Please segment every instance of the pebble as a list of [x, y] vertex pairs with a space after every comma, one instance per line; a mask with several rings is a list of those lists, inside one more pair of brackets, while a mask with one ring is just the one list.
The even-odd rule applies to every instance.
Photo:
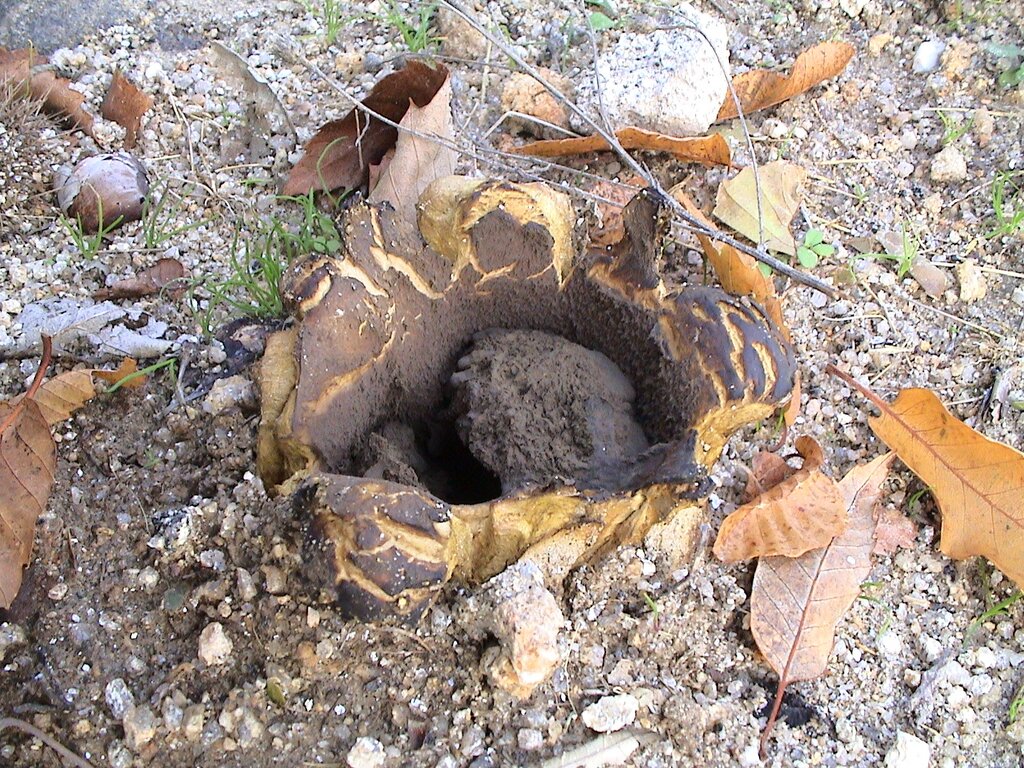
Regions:
[[968, 258], [956, 266], [955, 270], [960, 286], [960, 299], [966, 303], [970, 303], [984, 298], [987, 293], [987, 284], [984, 275], [979, 267], [977, 260]]
[[[600, 56], [597, 67], [602, 87], [602, 98], [607, 116], [615, 129], [632, 126], [678, 136], [703, 134], [715, 120], [728, 89], [727, 69], [729, 60], [728, 31], [724, 23], [685, 4], [679, 4], [674, 9], [703, 32], [704, 37], [690, 28], [662, 29], [649, 34], [623, 33], [609, 52]], [[597, 103], [593, 79], [587, 78], [579, 86], [581, 100], [586, 104]]]
[[247, 602], [251, 601], [257, 596], [257, 590], [252, 575], [245, 569], [239, 568], [236, 575], [238, 593], [242, 601]]
[[14, 623], [3, 622], [0, 626], [0, 661], [4, 660], [10, 651], [26, 644], [27, 642], [27, 634], [22, 626]]
[[135, 698], [123, 678], [118, 677], [113, 679], [106, 685], [104, 693], [105, 700], [112, 715], [118, 721], [122, 720], [135, 705]]
[[636, 716], [638, 705], [636, 697], [630, 694], [618, 694], [604, 697], [583, 709], [582, 718], [583, 722], [594, 731], [602, 733], [615, 732], [632, 723]]
[[157, 731], [157, 719], [152, 710], [147, 706], [142, 706], [131, 709], [124, 718], [123, 723], [125, 734], [125, 741], [129, 749], [137, 753], [153, 740]]
[[193, 741], [199, 738], [203, 730], [205, 722], [205, 707], [201, 704], [195, 704], [186, 708], [183, 714], [181, 725], [182, 732], [186, 739]]
[[959, 182], [967, 178], [967, 165], [964, 156], [955, 145], [949, 145], [935, 155], [932, 159], [930, 167], [930, 177], [934, 182], [942, 183]]
[[256, 398], [254, 385], [246, 376], [236, 375], [217, 380], [211, 388], [203, 403], [203, 411], [211, 415], [217, 415], [235, 407], [242, 408], [254, 405]]
[[383, 745], [376, 739], [369, 737], [359, 737], [346, 756], [346, 763], [351, 768], [381, 768], [385, 763], [386, 755]]
[[230, 656], [233, 649], [233, 643], [225, 633], [222, 624], [217, 621], [206, 626], [202, 631], [199, 638], [198, 657], [209, 666], [224, 664]]
[[903, 645], [901, 638], [896, 632], [890, 631], [886, 631], [879, 636], [877, 642], [879, 652], [884, 656], [890, 658], [896, 658], [901, 654]]
[[287, 580], [285, 575], [280, 567], [267, 565], [262, 567], [265, 577], [265, 586], [268, 593], [272, 595], [281, 595], [287, 593]]
[[248, 749], [256, 745], [262, 738], [266, 728], [252, 710], [246, 708], [243, 709], [236, 725], [235, 734], [239, 747], [243, 749]]
[[914, 73], [920, 74], [929, 73], [937, 70], [940, 64], [941, 55], [946, 46], [944, 42], [932, 40], [921, 43], [916, 52], [913, 61], [912, 69]]
[[903, 731], [898, 731], [896, 741], [892, 748], [887, 752], [884, 762], [885, 768], [928, 768], [930, 759], [930, 748], [928, 744], [917, 737]]
[[[507, 111], [514, 111], [535, 117], [563, 128], [569, 128], [569, 118], [566, 110], [544, 87], [539, 81], [524, 73], [513, 73], [507, 80], [502, 90], [501, 99], [502, 108]], [[542, 68], [540, 71], [545, 80], [552, 84], [563, 93], [571, 94], [572, 83], [562, 76]], [[521, 121], [522, 127], [528, 132], [540, 135], [544, 131], [543, 127], [530, 121]]]
[[544, 736], [542, 732], [535, 728], [521, 728], [517, 734], [517, 741], [519, 748], [524, 751], [533, 751], [541, 748], [544, 744]]
[[133, 760], [132, 754], [121, 740], [113, 740], [107, 748], [107, 759], [111, 768], [129, 768]]

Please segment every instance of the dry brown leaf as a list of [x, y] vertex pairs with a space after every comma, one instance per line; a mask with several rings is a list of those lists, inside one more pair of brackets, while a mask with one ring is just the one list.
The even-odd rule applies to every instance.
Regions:
[[43, 337], [44, 351], [40, 366], [32, 385], [18, 403], [0, 403], [0, 608], [9, 608], [21, 585], [24, 567], [29, 563], [33, 544], [35, 522], [45, 508], [53, 482], [56, 457], [56, 448], [46, 419], [33, 397], [38, 392], [50, 361], [51, 349], [49, 337]]
[[56, 76], [52, 70], [46, 68], [48, 60], [31, 48], [12, 50], [0, 47], [0, 86], [11, 88], [16, 94], [33, 98], [42, 102], [44, 111], [67, 118], [73, 126], [91, 135], [94, 118], [82, 106], [85, 96], [71, 88], [68, 80]]
[[[371, 187], [369, 202], [389, 201], [401, 217], [414, 224], [416, 220], [416, 204], [420, 195], [432, 181], [454, 174], [457, 155], [453, 149], [434, 141], [402, 131], [398, 135], [393, 157], [380, 168], [378, 182]], [[451, 90], [450, 80], [445, 80], [432, 100], [422, 108], [411, 101], [407, 112], [400, 122], [402, 127], [420, 134], [431, 135], [450, 140], [452, 135]]]
[[[749, 295], [761, 304], [769, 316], [778, 326], [788, 340], [790, 336], [789, 331], [783, 319], [782, 308], [773, 283], [770, 278], [763, 274], [758, 267], [756, 260], [728, 245], [722, 244], [702, 235], [697, 236], [705, 255], [715, 271], [724, 290], [736, 296]], [[690, 198], [677, 186], [671, 192], [689, 213], [710, 229], [714, 229], [714, 225], [710, 221]]]
[[184, 266], [175, 258], [161, 258], [156, 263], [140, 272], [133, 278], [118, 280], [110, 286], [94, 292], [93, 298], [97, 300], [135, 298], [140, 298], [160, 292], [163, 288], [184, 278], [186, 273]]
[[[137, 371], [135, 359], [125, 358], [117, 370], [87, 369], [69, 371], [47, 380], [42, 383], [32, 398], [49, 426], [55, 425], [63, 421], [96, 395], [94, 380], [99, 379], [112, 384]], [[123, 386], [138, 387], [144, 383], [145, 377], [141, 376], [128, 382]], [[10, 407], [16, 407], [25, 396], [19, 395], [5, 404]]]
[[900, 548], [911, 548], [915, 543], [917, 532], [917, 527], [915, 523], [897, 510], [885, 509], [878, 516], [875, 531], [875, 540], [872, 554], [888, 555]]
[[827, 370], [834, 373], [859, 391], [881, 410], [881, 415], [868, 420], [872, 429], [931, 490], [942, 515], [940, 550], [952, 558], [961, 559], [978, 555], [985, 556], [1020, 586], [1024, 586], [1024, 454], [1007, 445], [987, 438], [954, 417], [934, 393], [925, 389], [905, 389], [891, 405], [848, 375], [830, 366]]
[[[812, 47], [798, 56], [789, 75], [785, 76], [766, 70], [755, 70], [739, 74], [731, 82], [744, 114], [747, 114], [777, 104], [803, 92], [820, 83], [841, 73], [853, 56], [854, 46], [844, 42], [825, 42]], [[737, 117], [736, 104], [730, 91], [719, 111], [716, 122]]]
[[810, 550], [824, 546], [847, 528], [846, 509], [837, 483], [818, 469], [824, 459], [819, 445], [810, 437], [804, 436], [797, 439], [797, 448], [804, 457], [804, 465], [791, 476], [753, 501], [738, 508], [723, 521], [713, 549], [715, 555], [724, 562], [731, 563], [758, 557], [778, 555], [797, 557]]
[[[803, 183], [807, 173], [802, 167], [784, 160], [778, 160], [767, 164], [759, 169], [758, 177], [760, 181], [762, 222], [766, 248], [793, 256], [797, 250], [789, 226], [801, 203], [803, 195]], [[735, 177], [723, 181], [719, 186], [715, 207], [712, 213], [717, 218], [754, 242], [758, 242], [760, 231], [758, 225], [757, 179], [751, 167], [742, 169]]]
[[116, 70], [109, 89], [100, 109], [102, 117], [115, 122], [125, 128], [124, 148], [129, 149], [136, 147], [142, 117], [153, 105], [153, 98], [141, 90], [123, 75], [120, 70]]
[[[731, 165], [731, 157], [728, 144], [722, 136], [717, 134], [701, 137], [675, 137], [628, 126], [614, 133], [624, 149], [666, 152], [681, 162], [697, 162], [709, 165]], [[597, 134], [585, 137], [538, 141], [513, 148], [512, 153], [541, 157], [556, 157], [610, 150], [609, 144]]]
[[759, 649], [779, 676], [779, 684], [773, 709], [762, 736], [762, 754], [779, 709], [785, 689], [789, 683], [813, 679], [824, 673], [833, 644], [836, 625], [859, 594], [861, 584], [870, 571], [875, 522], [873, 511], [894, 456], [890, 453], [852, 469], [838, 485], [849, 520], [847, 530], [823, 547], [810, 551], [798, 558], [766, 557], [759, 560], [751, 592], [751, 630]]
[[[387, 151], [396, 144], [398, 133], [397, 129], [359, 109], [353, 109], [344, 118], [326, 123], [306, 145], [304, 156], [292, 170], [283, 189], [285, 195], [301, 195], [311, 191], [354, 190], [367, 183], [369, 166], [379, 163]], [[434, 68], [414, 58], [402, 69], [381, 79], [362, 102], [365, 108], [396, 123], [402, 120], [411, 103], [423, 108], [432, 100], [448, 77], [448, 70], [440, 63]]]
[[622, 214], [625, 206], [639, 190], [646, 186], [646, 181], [634, 174], [627, 177], [618, 183], [603, 180], [596, 182], [588, 192], [611, 202], [598, 201], [596, 205], [600, 218], [600, 225], [590, 231], [590, 244], [595, 247], [602, 248], [618, 242], [623, 238], [625, 232]]

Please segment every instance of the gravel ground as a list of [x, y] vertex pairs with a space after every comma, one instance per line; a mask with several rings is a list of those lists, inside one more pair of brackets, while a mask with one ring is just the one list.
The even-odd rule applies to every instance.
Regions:
[[[592, 725], [625, 725], [638, 741], [629, 766], [758, 765], [757, 743], [776, 680], [754, 649], [746, 607], [753, 567], [722, 567], [704, 551], [683, 563], [660, 548], [626, 549], [569, 577], [563, 595], [563, 667], [525, 703], [491, 686], [479, 662], [488, 644], [467, 604], [468, 589], [453, 586], [415, 629], [346, 623], [306, 583], [301, 568], [302, 526], [287, 501], [268, 499], [253, 474], [255, 410], [246, 394], [174, 406], [177, 387], [202, 393], [213, 378], [237, 372], [231, 340], [201, 334], [208, 293], [201, 287], [177, 299], [161, 296], [124, 304], [165, 323], [180, 349], [182, 377], [156, 374], [146, 388], [95, 401], [58, 429], [58, 477], [23, 593], [0, 627], [0, 713], [25, 719], [99, 766], [285, 765], [436, 766], [536, 765], [598, 738]], [[803, 408], [793, 432], [820, 439], [836, 476], [881, 450], [866, 424], [869, 409], [847, 388], [822, 372], [829, 361], [841, 366], [888, 398], [905, 386], [929, 386], [962, 418], [995, 439], [1024, 448], [1024, 415], [986, 394], [1023, 390], [1024, 263], [1020, 234], [993, 238], [993, 182], [998, 173], [1024, 169], [1022, 93], [997, 86], [1001, 64], [985, 45], [1023, 43], [1021, 0], [930, 4], [853, 0], [736, 4], [721, 0], [702, 9], [726, 17], [733, 69], [788, 63], [813, 42], [841, 37], [858, 50], [842, 77], [748, 121], [760, 162], [784, 156], [810, 170], [807, 199], [795, 230], [818, 226], [839, 250], [814, 270], [823, 278], [857, 277], [838, 301], [804, 288], [788, 289], [783, 300], [803, 368]], [[206, 222], [150, 249], [137, 224], [125, 228], [87, 259], [58, 218], [50, 188], [56, 167], [96, 151], [96, 143], [13, 107], [0, 114], [0, 211], [0, 347], [19, 336], [18, 313], [32, 302], [55, 296], [79, 300], [165, 255], [179, 259], [196, 278], [225, 279], [236, 229], [251, 238], [263, 216], [297, 217], [273, 196], [275, 186], [299, 154], [285, 134], [271, 136], [266, 156], [251, 158], [244, 89], [216, 63], [209, 39], [231, 46], [274, 89], [302, 140], [350, 106], [306, 65], [282, 62], [274, 39], [283, 34], [312, 62], [357, 94], [363, 92], [407, 50], [381, 3], [339, 5], [345, 23], [330, 46], [320, 17], [292, 1], [261, 9], [174, 3], [56, 51], [52, 57], [96, 110], [118, 67], [155, 98], [137, 148], [169, 204], [166, 232], [186, 223]], [[982, 561], [952, 562], [937, 552], [938, 517], [920, 482], [900, 468], [883, 498], [920, 524], [915, 547], [878, 560], [865, 593], [842, 623], [826, 677], [791, 687], [767, 766], [877, 766], [903, 731], [929, 744], [933, 766], [1017, 766], [1024, 760], [1024, 726], [1009, 722], [1009, 705], [1024, 683], [1022, 607], [975, 621], [1016, 588]], [[578, 10], [558, 0], [487, 3], [488, 10], [525, 58], [581, 82], [590, 45], [564, 21]], [[489, 67], [451, 60], [462, 135], [478, 138], [499, 116], [504, 60], [458, 32], [432, 25], [433, 48], [454, 59], [488, 59]], [[922, 253], [950, 277], [949, 290], [933, 298], [888, 262], [856, 257], [861, 240], [900, 231], [910, 229]], [[767, 426], [735, 437], [714, 477], [711, 526], [737, 505], [751, 455], [777, 438]], [[0, 741], [0, 761], [13, 766], [57, 766], [61, 760], [39, 741], [8, 729]], [[688, 179], [697, 198], [706, 200], [722, 174], [653, 160], [664, 184]], [[0, 361], [0, 393], [21, 392], [38, 360]], [[963, 301], [956, 266], [972, 258], [988, 290], [982, 299]], [[647, 3], [620, 3], [622, 29], [640, 28], [661, 11]], [[679, 279], [699, 272], [696, 253], [680, 244], [666, 255]], [[912, 71], [922, 42], [947, 43], [935, 72]], [[948, 132], [942, 117], [974, 122], [936, 161]], [[609, 177], [622, 171], [620, 163], [602, 155], [586, 168]], [[120, 142], [119, 127], [102, 122], [96, 134], [104, 149]], [[606, 49], [623, 30], [602, 32], [598, 44]]]

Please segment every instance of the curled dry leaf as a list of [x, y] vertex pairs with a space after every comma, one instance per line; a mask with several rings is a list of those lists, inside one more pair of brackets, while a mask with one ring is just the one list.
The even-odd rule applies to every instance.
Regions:
[[[853, 56], [854, 46], [844, 42], [825, 42], [811, 48], [798, 56], [789, 75], [785, 76], [766, 70], [755, 70], [739, 74], [731, 81], [744, 115], [782, 102], [809, 89], [814, 86], [841, 73]], [[728, 93], [715, 121], [731, 119], [738, 115], [733, 95]]]
[[102, 117], [115, 122], [124, 127], [126, 132], [123, 145], [127, 150], [136, 147], [142, 116], [153, 106], [153, 99], [135, 85], [118, 70], [114, 74], [110, 87], [100, 109]]
[[868, 420], [871, 428], [932, 491], [942, 516], [940, 550], [952, 558], [961, 559], [978, 555], [985, 556], [1020, 586], [1024, 586], [1024, 454], [1007, 445], [987, 438], [954, 417], [932, 391], [917, 388], [902, 390], [891, 405], [845, 373], [830, 366], [827, 370], [837, 375], [860, 392], [881, 410], [881, 415]]
[[47, 421], [34, 398], [40, 388], [51, 358], [51, 348], [48, 337], [43, 339], [44, 351], [39, 369], [29, 389], [18, 403], [0, 402], [0, 607], [8, 609], [21, 586], [23, 570], [30, 560], [33, 544], [35, 523], [45, 507], [52, 487], [56, 457], [56, 449]]
[[753, 457], [751, 471], [748, 475], [744, 490], [744, 500], [750, 501], [774, 487], [793, 475], [797, 470], [778, 454], [768, 451], [760, 451]]
[[[700, 137], [676, 137], [627, 126], [614, 134], [624, 149], [665, 152], [682, 162], [697, 162], [709, 165], [731, 165], [731, 157], [727, 141], [719, 134]], [[610, 150], [609, 144], [597, 134], [584, 137], [537, 141], [511, 149], [513, 153], [541, 157], [556, 157]]]
[[41, 101], [46, 112], [66, 118], [73, 126], [91, 135], [94, 117], [82, 107], [85, 96], [71, 88], [68, 80], [56, 76], [48, 64], [48, 59], [31, 48], [12, 50], [0, 47], [0, 86], [11, 89], [16, 95], [32, 98]]
[[838, 485], [849, 522], [846, 531], [820, 548], [812, 550], [798, 558], [766, 557], [759, 560], [751, 592], [751, 630], [759, 649], [779, 676], [779, 684], [774, 704], [762, 737], [762, 753], [778, 713], [788, 683], [813, 679], [824, 673], [833, 644], [836, 625], [858, 596], [861, 583], [869, 574], [875, 524], [873, 510], [894, 456], [890, 452], [867, 464], [854, 467]]
[[[68, 371], [43, 382], [32, 398], [38, 407], [48, 425], [53, 426], [65, 420], [96, 395], [95, 380], [98, 379], [112, 385], [137, 371], [137, 364], [132, 358], [125, 358], [117, 370], [87, 369]], [[140, 376], [125, 383], [124, 386], [131, 388], [142, 386], [145, 382], [145, 376]], [[12, 407], [17, 406], [24, 396], [14, 397], [8, 404]]]
[[[788, 340], [791, 334], [784, 322], [781, 304], [771, 279], [758, 269], [756, 260], [728, 245], [719, 243], [704, 235], [696, 235], [707, 258], [727, 293], [739, 296], [749, 295], [761, 304], [767, 313], [778, 326]], [[671, 194], [685, 207], [687, 211], [710, 229], [716, 228], [687, 194], [678, 186], [671, 190]]]
[[713, 215], [721, 221], [754, 242], [758, 242], [762, 228], [766, 248], [793, 256], [797, 250], [789, 226], [802, 201], [803, 193], [802, 186], [807, 173], [802, 167], [784, 160], [776, 160], [760, 168], [758, 175], [760, 182], [762, 227], [758, 226], [757, 180], [751, 167], [745, 168], [732, 178], [723, 181], [719, 187]]
[[[449, 147], [435, 141], [402, 131], [398, 135], [393, 156], [383, 163], [379, 171], [379, 180], [372, 188], [368, 198], [371, 203], [389, 201], [402, 218], [415, 225], [416, 221], [416, 204], [421, 193], [435, 180], [453, 174], [458, 154]], [[411, 101], [407, 112], [400, 122], [402, 127], [418, 133], [450, 140], [452, 136], [451, 81], [446, 79], [431, 101], [422, 108]]]
[[823, 457], [820, 446], [810, 437], [804, 436], [797, 439], [797, 447], [804, 459], [804, 465], [791, 476], [753, 501], [740, 507], [723, 521], [713, 549], [715, 555], [724, 562], [731, 563], [758, 557], [777, 555], [797, 557], [810, 550], [823, 546], [846, 529], [848, 515], [836, 482], [819, 470]]
[[185, 277], [186, 271], [181, 262], [173, 258], [161, 258], [156, 263], [140, 272], [133, 278], [119, 280], [107, 287], [94, 292], [93, 298], [97, 300], [135, 298], [140, 298], [157, 293], [166, 287]]
[[[388, 150], [396, 145], [398, 129], [356, 107], [341, 119], [326, 123], [306, 145], [304, 156], [292, 170], [283, 190], [285, 195], [300, 195], [312, 191], [354, 190], [366, 184], [370, 166], [379, 164]], [[381, 79], [362, 103], [366, 109], [396, 123], [401, 122], [411, 103], [424, 108], [435, 96], [448, 77], [448, 70], [442, 65], [432, 68], [420, 60], [413, 59], [402, 69]]]

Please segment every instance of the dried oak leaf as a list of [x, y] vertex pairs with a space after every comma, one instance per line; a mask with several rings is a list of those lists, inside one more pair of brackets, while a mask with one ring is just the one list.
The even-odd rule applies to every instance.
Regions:
[[153, 265], [139, 272], [135, 277], [116, 281], [108, 287], [99, 290], [93, 293], [93, 298], [97, 300], [139, 298], [151, 295], [159, 292], [164, 288], [184, 278], [187, 272], [181, 262], [173, 258], [161, 258]]
[[91, 135], [94, 118], [82, 106], [85, 96], [71, 88], [68, 80], [58, 77], [48, 67], [48, 59], [31, 48], [12, 50], [0, 46], [0, 86], [11, 89], [17, 95], [42, 101], [44, 111], [64, 117], [75, 127]]
[[753, 501], [738, 508], [723, 521], [713, 549], [715, 555], [724, 562], [731, 563], [758, 557], [778, 555], [797, 557], [808, 551], [825, 545], [834, 537], [843, 533], [847, 524], [846, 508], [837, 484], [819, 469], [823, 459], [821, 448], [811, 437], [803, 436], [796, 440], [797, 449], [804, 458], [804, 465], [791, 476]]
[[[623, 149], [666, 152], [681, 162], [698, 162], [707, 165], [731, 165], [731, 157], [728, 144], [722, 136], [717, 134], [700, 137], [676, 137], [628, 126], [614, 133]], [[512, 149], [512, 153], [541, 157], [556, 157], [610, 150], [610, 145], [597, 134], [584, 137], [536, 141]]]
[[110, 87], [101, 106], [100, 113], [105, 119], [113, 121], [125, 128], [124, 148], [129, 149], [136, 147], [142, 116], [153, 106], [153, 99], [135, 85], [118, 70], [114, 74]]
[[29, 563], [33, 546], [35, 522], [45, 507], [53, 484], [56, 455], [56, 449], [46, 418], [34, 398], [40, 388], [51, 357], [50, 338], [43, 338], [44, 350], [40, 366], [29, 389], [18, 403], [0, 402], [0, 608], [8, 608], [20, 589], [24, 567]]
[[[306, 145], [304, 156], [291, 171], [283, 190], [285, 195], [301, 195], [311, 191], [354, 190], [366, 184], [370, 166], [379, 164], [389, 149], [395, 146], [398, 135], [398, 129], [356, 107], [341, 119], [326, 123]], [[435, 96], [448, 77], [448, 70], [439, 63], [435, 69], [414, 58], [402, 69], [381, 79], [362, 102], [365, 109], [397, 123], [401, 121], [412, 103], [424, 108]]]
[[[767, 313], [778, 326], [786, 338], [790, 340], [790, 333], [784, 322], [781, 304], [772, 281], [758, 268], [756, 260], [730, 246], [713, 240], [708, 236], [696, 235], [706, 257], [717, 275], [724, 290], [733, 295], [741, 296], [749, 295], [761, 304]], [[693, 216], [710, 229], [716, 228], [689, 196], [677, 186], [670, 192], [686, 209]]]
[[[374, 203], [389, 201], [402, 218], [415, 225], [416, 219], [416, 204], [422, 192], [435, 180], [453, 174], [458, 154], [450, 147], [412, 133], [400, 131], [394, 149], [394, 155], [379, 168], [379, 180], [372, 186], [368, 199]], [[445, 80], [435, 95], [426, 106], [420, 107], [411, 101], [405, 115], [399, 123], [402, 127], [420, 134], [448, 139], [452, 138], [451, 89], [450, 80]]]
[[882, 415], [869, 419], [870, 427], [932, 491], [942, 517], [940, 551], [955, 559], [984, 555], [1020, 586], [1024, 586], [1024, 454], [1007, 445], [987, 438], [954, 417], [932, 391], [917, 388], [902, 390], [891, 404], [844, 373], [830, 367], [831, 371], [859, 391], [880, 409]]
[[[809, 89], [814, 86], [841, 73], [853, 56], [854, 48], [851, 44], [843, 42], [825, 42], [812, 47], [798, 56], [789, 75], [785, 76], [766, 70], [755, 70], [739, 74], [731, 81], [744, 115], [782, 102]], [[735, 118], [738, 114], [731, 91], [726, 96], [715, 122]]]
[[824, 673], [833, 644], [836, 625], [859, 594], [861, 583], [869, 573], [875, 521], [873, 511], [894, 455], [889, 453], [852, 469], [838, 485], [849, 520], [847, 530], [822, 547], [809, 551], [798, 558], [764, 557], [759, 560], [751, 592], [751, 630], [759, 649], [779, 676], [779, 684], [773, 708], [762, 736], [762, 753], [779, 710], [784, 691], [789, 683], [813, 679]]
[[[43, 382], [32, 398], [49, 426], [53, 426], [65, 420], [96, 395], [95, 380], [98, 379], [112, 385], [137, 372], [137, 364], [133, 358], [125, 358], [116, 370], [96, 369], [84, 369], [65, 372]], [[133, 388], [142, 386], [145, 382], [145, 376], [138, 376], [125, 382], [123, 386]], [[11, 407], [16, 407], [26, 395], [19, 395], [6, 403]]]
[[[802, 201], [803, 193], [802, 185], [807, 173], [805, 169], [789, 161], [778, 160], [761, 167], [758, 174], [760, 182], [762, 222], [766, 248], [793, 256], [796, 251], [796, 246], [789, 228], [791, 222]], [[713, 215], [721, 221], [755, 242], [759, 240], [757, 183], [753, 170], [749, 166], [730, 179], [724, 180], [719, 187]]]

